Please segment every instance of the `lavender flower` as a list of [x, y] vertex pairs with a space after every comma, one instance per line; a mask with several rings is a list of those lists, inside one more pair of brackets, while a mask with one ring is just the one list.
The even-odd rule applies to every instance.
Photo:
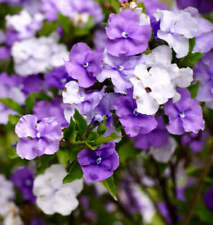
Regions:
[[49, 88], [54, 88], [62, 90], [65, 88], [66, 83], [67, 83], [72, 80], [72, 78], [68, 76], [67, 72], [66, 71], [64, 66], [62, 66], [60, 67], [54, 68], [53, 70], [47, 73], [46, 72], [45, 79], [46, 87]]
[[177, 4], [180, 9], [183, 9], [190, 6], [194, 7], [198, 9], [200, 13], [208, 13], [212, 11], [213, 9], [213, 2], [208, 0], [186, 0], [188, 1], [184, 0], [177, 0]]
[[46, 117], [51, 117], [55, 119], [62, 128], [64, 128], [68, 126], [68, 124], [65, 118], [64, 113], [64, 109], [65, 107], [61, 102], [60, 98], [57, 98], [52, 101], [53, 102], [44, 101], [40, 101], [37, 103], [36, 104], [33, 111], [36, 116], [37, 116], [39, 120], [41, 120]]
[[24, 158], [30, 160], [34, 159], [36, 157], [46, 154], [50, 155], [55, 153], [58, 149], [59, 145], [59, 142], [62, 137], [62, 134], [60, 125], [57, 121], [52, 118], [45, 118], [41, 120], [38, 120], [37, 116], [31, 115], [25, 115], [20, 119], [15, 128], [15, 131], [19, 138], [20, 138], [17, 144], [17, 154], [22, 158]]
[[91, 51], [91, 50], [86, 44], [82, 43], [77, 43], [79, 44], [74, 45], [70, 53], [70, 60], [64, 64], [68, 73], [73, 79], [77, 79], [80, 87], [88, 88], [89, 87], [93, 85], [96, 81], [96, 77], [101, 71], [103, 62], [102, 61], [102, 55], [100, 52], [96, 51]]
[[183, 135], [181, 139], [181, 141], [182, 145], [187, 146], [189, 146], [195, 154], [196, 153], [197, 153], [201, 151], [204, 147], [206, 143], [207, 138], [209, 137], [209, 132], [207, 131], [203, 131], [205, 132], [201, 132], [198, 134], [194, 134], [192, 133]]
[[130, 56], [135, 55], [143, 52], [147, 49], [148, 45], [148, 42], [151, 37], [151, 26], [149, 25], [140, 25], [140, 19], [139, 14], [135, 11], [127, 9], [122, 11], [118, 14], [117, 15], [113, 14], [111, 14], [106, 29], [107, 36], [108, 38], [106, 46], [108, 53], [114, 56], [121, 56], [119, 55]]
[[180, 89], [177, 91], [181, 94], [181, 98], [178, 102], [174, 103], [173, 103], [171, 99], [169, 102], [165, 104], [164, 109], [165, 114], [168, 115], [169, 119], [169, 124], [167, 127], [168, 131], [173, 134], [181, 135], [185, 132], [192, 132], [196, 134], [197, 134], [199, 130], [203, 130], [204, 128], [204, 122], [202, 114], [202, 110], [197, 100], [191, 99], [190, 92], [186, 89]]
[[87, 149], [85, 149], [78, 153], [78, 161], [81, 166], [82, 169], [84, 174], [84, 178], [85, 178], [87, 182], [95, 182], [104, 180], [113, 175], [114, 170], [118, 169], [119, 163], [119, 157], [115, 149], [115, 143], [111, 142], [107, 142], [109, 143], [103, 144], [98, 149], [94, 151]]
[[158, 117], [157, 120], [158, 124], [156, 128], [150, 132], [146, 134], [140, 134], [134, 138], [135, 140], [135, 147], [140, 149], [145, 150], [149, 149], [151, 147], [161, 147], [165, 145], [168, 141], [169, 136], [164, 123], [162, 117]]
[[120, 57], [114, 57], [110, 55], [105, 52], [104, 59], [104, 66], [102, 72], [97, 76], [97, 80], [100, 82], [104, 82], [103, 81], [108, 78], [111, 78], [112, 82], [114, 86], [114, 91], [117, 93], [127, 93], [127, 90], [131, 88], [132, 86], [131, 82], [129, 80], [130, 77], [133, 76], [135, 67], [139, 61], [141, 57], [135, 57], [137, 56], [129, 57], [122, 56]]
[[134, 137], [140, 134], [146, 134], [150, 132], [157, 127], [157, 122], [154, 116], [145, 115], [141, 114], [136, 111], [136, 103], [129, 94], [128, 96], [124, 96], [118, 97], [115, 103], [114, 108], [115, 109], [120, 121], [126, 132], [128, 136], [133, 137]]
[[24, 200], [28, 201], [32, 203], [36, 202], [35, 201], [35, 196], [34, 196], [32, 191], [33, 187], [34, 175], [34, 171], [30, 169], [27, 167], [19, 167], [14, 171], [12, 176], [11, 179], [14, 184], [18, 187], [22, 194]]

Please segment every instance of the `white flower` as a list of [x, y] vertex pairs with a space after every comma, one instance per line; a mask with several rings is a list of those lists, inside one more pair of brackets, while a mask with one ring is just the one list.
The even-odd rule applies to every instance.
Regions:
[[32, 37], [35, 33], [35, 32], [41, 28], [44, 17], [42, 14], [38, 13], [34, 14], [34, 16], [31, 16], [28, 12], [27, 10], [22, 10], [19, 14], [11, 15], [13, 16], [8, 15], [6, 18], [7, 24], [7, 28], [10, 29], [11, 29], [17, 32], [20, 39], [24, 39]]
[[156, 113], [159, 107], [159, 105], [163, 104], [167, 102], [169, 98], [173, 98], [174, 97], [176, 92], [171, 80], [170, 76], [168, 72], [165, 68], [159, 66], [153, 67], [148, 71], [147, 67], [143, 64], [139, 64], [135, 69], [135, 77], [129, 79], [132, 83], [134, 88], [133, 93], [134, 98], [136, 99], [137, 105], [137, 112], [148, 115], [152, 115]]
[[5, 216], [7, 214], [8, 208], [14, 198], [14, 193], [13, 186], [12, 182], [8, 181], [4, 176], [0, 174], [0, 206], [1, 204], [0, 210], [0, 214], [1, 216]]
[[15, 69], [18, 74], [22, 76], [26, 76], [39, 73], [44, 72], [49, 68], [49, 69], [60, 66], [64, 65], [64, 61], [68, 59], [68, 52], [66, 48], [63, 44], [57, 44], [58, 38], [59, 37], [54, 34], [49, 37], [33, 38], [21, 41], [22, 42], [17, 42], [13, 45], [11, 50], [15, 63]]
[[23, 225], [23, 223], [19, 214], [19, 211], [17, 207], [14, 203], [10, 203], [8, 206], [7, 210], [7, 214], [4, 217], [4, 219], [3, 224], [6, 225]]
[[65, 89], [62, 93], [63, 98], [63, 102], [67, 104], [78, 104], [84, 101], [85, 97], [84, 97], [81, 89], [76, 81], [70, 81], [70, 82], [66, 84]]
[[58, 164], [54, 164], [44, 172], [46, 173], [40, 175], [35, 178], [33, 190], [34, 193], [37, 198], [36, 203], [41, 208], [43, 212], [50, 215], [55, 213], [59, 213], [63, 215], [69, 215], [73, 210], [77, 208], [78, 204], [77, 196], [81, 191], [83, 187], [83, 180], [76, 180], [70, 183], [63, 184], [63, 179], [67, 174], [63, 166]]
[[190, 39], [196, 36], [198, 29], [198, 24], [196, 19], [192, 17], [190, 13], [186, 11], [180, 10], [182, 11], [176, 11], [176, 12], [165, 10], [157, 10], [156, 14], [155, 12], [155, 17], [157, 21], [160, 21], [160, 29], [157, 34], [157, 35], [160, 39], [164, 40], [168, 43], [171, 48], [173, 48], [177, 55], [177, 58], [181, 58], [186, 56], [188, 54], [189, 50], [189, 39]]
[[160, 147], [156, 148], [158, 147], [151, 147], [150, 152], [150, 153], [154, 158], [155, 160], [159, 162], [166, 163], [169, 161], [173, 154], [177, 146], [177, 144], [175, 140], [171, 137], [169, 137], [168, 141], [164, 146]]
[[193, 80], [193, 72], [191, 68], [178, 68], [177, 64], [172, 64], [172, 53], [171, 49], [167, 46], [163, 45], [164, 46], [159, 46], [152, 50], [150, 54], [143, 56], [143, 63], [136, 66], [134, 73], [135, 77], [129, 79], [133, 85], [133, 96], [136, 100], [137, 106], [137, 111], [143, 114], [152, 115], [156, 113], [160, 105], [165, 104], [171, 97], [176, 102], [180, 97], [177, 91], [176, 92], [176, 87], [186, 88], [190, 85]]

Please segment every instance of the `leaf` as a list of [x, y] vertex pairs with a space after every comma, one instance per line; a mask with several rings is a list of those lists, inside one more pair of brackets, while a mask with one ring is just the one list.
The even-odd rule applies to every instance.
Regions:
[[66, 34], [69, 34], [71, 31], [70, 27], [71, 29], [71, 20], [67, 17], [61, 14], [58, 14], [58, 20], [60, 25], [63, 29]]
[[9, 98], [0, 98], [0, 102], [2, 103], [9, 108], [16, 112], [20, 114], [23, 114], [23, 109], [18, 103], [13, 100]]
[[107, 128], [105, 124], [106, 124], [106, 119], [104, 119], [104, 121], [99, 125], [97, 130], [98, 134], [102, 135], [106, 132]]
[[58, 27], [58, 23], [56, 21], [52, 22], [45, 21], [44, 20], [43, 25], [40, 31], [39, 30], [39, 35], [42, 36], [49, 36], [52, 32], [56, 31], [57, 27]]
[[88, 128], [87, 123], [87, 122], [84, 118], [78, 111], [76, 108], [75, 111], [73, 118], [74, 117], [77, 127], [78, 134], [82, 139], [82, 136], [86, 134]]
[[63, 179], [63, 183], [66, 184], [64, 183], [69, 183], [77, 179], [81, 179], [83, 175], [83, 173], [80, 166], [77, 162], [73, 162], [69, 171], [68, 175]]
[[104, 143], [105, 143], [118, 139], [119, 137], [116, 133], [112, 133], [108, 136], [107, 137], [101, 136], [99, 136], [96, 140], [96, 145], [100, 145]]
[[76, 130], [76, 126], [74, 121], [72, 117], [71, 116], [69, 127], [64, 130], [64, 137], [65, 139], [70, 141], [71, 142], [75, 142], [76, 138], [76, 133], [77, 135]]
[[197, 94], [199, 87], [199, 80], [196, 84], [192, 85], [189, 87], [188, 88], [189, 92], [190, 91], [192, 99], [193, 97], [194, 99], [197, 95]]
[[56, 153], [58, 160], [60, 164], [64, 165], [64, 167], [68, 167], [67, 166], [70, 160], [70, 155], [68, 151], [64, 150], [61, 150], [61, 149], [56, 152]]
[[113, 176], [111, 176], [111, 177], [101, 182], [108, 191], [110, 194], [114, 199], [115, 200], [117, 201], [116, 192], [116, 185], [115, 185]]

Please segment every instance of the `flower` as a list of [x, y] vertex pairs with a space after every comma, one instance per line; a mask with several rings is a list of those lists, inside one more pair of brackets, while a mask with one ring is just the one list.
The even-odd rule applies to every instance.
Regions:
[[204, 200], [205, 205], [211, 210], [212, 213], [213, 211], [213, 206], [212, 202], [213, 194], [213, 187], [211, 187], [205, 194], [203, 198]]
[[95, 182], [104, 180], [108, 178], [113, 175], [114, 170], [118, 169], [119, 163], [119, 157], [115, 149], [115, 143], [111, 142], [107, 142], [109, 143], [103, 144], [96, 150], [94, 152], [93, 150], [85, 149], [78, 153], [78, 161], [81, 166], [82, 169], [84, 174], [84, 178], [85, 178], [87, 182]]
[[85, 88], [87, 88], [93, 85], [96, 81], [96, 77], [101, 71], [103, 62], [102, 61], [102, 53], [101, 53], [97, 51], [92, 51], [86, 44], [82, 43], [78, 43], [73, 46], [70, 53], [70, 60], [65, 63], [65, 66], [68, 73], [72, 78], [78, 80], [79, 86]]
[[13, 200], [15, 195], [14, 194], [13, 185], [11, 181], [5, 180], [7, 179], [3, 176], [5, 175], [0, 174], [0, 206], [1, 204], [0, 210], [0, 214], [1, 216], [5, 216], [7, 212], [9, 206]]
[[138, 112], [136, 108], [136, 103], [134, 99], [133, 100], [130, 94], [127, 96], [122, 96], [118, 97], [116, 101], [115, 100], [114, 108], [121, 124], [122, 124], [127, 135], [131, 137], [134, 137], [140, 134], [146, 134], [150, 132], [157, 127], [157, 122], [154, 116], [144, 115]]
[[135, 67], [141, 58], [136, 56], [128, 57], [123, 56], [119, 57], [114, 57], [110, 55], [105, 52], [104, 57], [104, 66], [101, 73], [97, 76], [97, 80], [100, 82], [104, 82], [103, 81], [108, 78], [111, 78], [112, 82], [114, 86], [114, 90], [117, 94], [118, 93], [126, 94], [128, 89], [132, 87], [131, 81], [130, 83], [129, 78], [133, 76]]
[[22, 85], [21, 83], [22, 88], [21, 89], [24, 94], [27, 95], [32, 94], [30, 93], [41, 92], [43, 89], [43, 81], [39, 76], [35, 75], [30, 75], [28, 76], [24, 78], [23, 77]]
[[181, 9], [183, 9], [190, 6], [194, 7], [198, 9], [200, 13], [208, 13], [212, 11], [213, 9], [213, 2], [208, 0], [186, 0], [188, 1], [182, 0], [177, 0], [177, 6]]
[[187, 146], [188, 146], [192, 149], [193, 153], [197, 153], [201, 151], [204, 147], [209, 136], [209, 132], [207, 131], [203, 131], [198, 134], [194, 134], [192, 133], [186, 134], [181, 137], [181, 141], [182, 145]]
[[164, 145], [159, 147], [151, 147], [150, 152], [149, 152], [153, 157], [156, 161], [163, 163], [167, 163], [169, 161], [173, 154], [177, 146], [176, 140], [171, 137], [169, 137]]
[[204, 122], [202, 114], [202, 109], [197, 100], [193, 99], [191, 99], [190, 92], [186, 89], [179, 89], [178, 92], [179, 92], [181, 96], [180, 100], [175, 103], [173, 103], [171, 99], [169, 102], [164, 105], [164, 110], [165, 114], [169, 117], [169, 125], [167, 125], [167, 128], [170, 133], [180, 135], [185, 133], [183, 132], [192, 132], [196, 134], [197, 134], [199, 130], [203, 130], [204, 128]]
[[65, 88], [66, 83], [68, 83], [72, 78], [68, 76], [67, 72], [66, 71], [64, 66], [59, 67], [53, 69], [53, 70], [47, 73], [46, 72], [45, 79], [46, 87], [49, 88], [54, 88], [62, 90]]
[[36, 203], [41, 210], [46, 214], [51, 215], [55, 213], [59, 213], [65, 216], [70, 214], [73, 210], [77, 208], [78, 204], [77, 196], [81, 191], [83, 187], [83, 181], [79, 179], [67, 184], [63, 184], [63, 179], [67, 174], [64, 167], [59, 164], [55, 164], [50, 167], [46, 169], [44, 173], [36, 177], [34, 183], [33, 192], [37, 198]]
[[107, 52], [112, 55], [117, 57], [122, 55], [126, 56], [130, 56], [138, 54], [144, 52], [148, 46], [148, 42], [151, 37], [151, 25], [140, 25], [140, 17], [137, 12], [133, 10], [128, 9], [122, 11], [118, 14], [111, 14], [108, 21], [108, 25], [106, 27], [106, 32], [108, 39], [106, 45]]
[[34, 113], [38, 118], [40, 120], [44, 119], [42, 118], [50, 117], [55, 119], [59, 124], [62, 128], [64, 128], [68, 126], [68, 124], [66, 120], [64, 115], [64, 111], [65, 105], [61, 103], [61, 102], [60, 98], [55, 98], [52, 102], [46, 101], [40, 101], [36, 103], [33, 110]]
[[34, 159], [36, 157], [46, 154], [50, 155], [55, 153], [58, 149], [59, 145], [59, 142], [62, 137], [62, 133], [60, 124], [53, 118], [44, 118], [40, 120], [38, 120], [37, 116], [31, 115], [26, 115], [22, 117], [21, 118], [14, 129], [16, 133], [19, 138], [19, 140], [17, 144], [17, 154], [22, 158], [24, 158], [30, 160]]
[[165, 103], [167, 102], [169, 98], [173, 98], [175, 96], [176, 92], [176, 91], [170, 77], [170, 75], [166, 69], [158, 66], [152, 67], [149, 71], [147, 66], [143, 64], [140, 64], [136, 66], [135, 71], [135, 77], [131, 78], [130, 79], [133, 85], [133, 96], [135, 100], [136, 98], [137, 107], [137, 111], [140, 113], [148, 115], [153, 115], [157, 112], [160, 105]]
[[18, 187], [22, 194], [24, 200], [28, 201], [32, 203], [36, 202], [35, 201], [35, 196], [34, 196], [32, 191], [33, 187], [34, 175], [34, 171], [30, 169], [27, 167], [18, 167], [13, 173], [12, 178], [11, 176], [11, 181]]
[[15, 115], [16, 113], [16, 112], [10, 109], [4, 105], [5, 104], [0, 103], [0, 116], [1, 114], [0, 120], [0, 124], [7, 124], [9, 119], [9, 115]]
[[63, 102], [67, 104], [64, 111], [65, 117], [68, 122], [70, 122], [70, 119], [74, 114], [76, 108], [78, 110], [80, 114], [84, 116], [89, 124], [95, 115], [95, 109], [98, 105], [103, 97], [104, 89], [104, 87], [101, 91], [95, 90], [97, 91], [89, 91], [87, 92], [82, 89], [84, 88], [80, 88], [77, 82], [73, 81], [69, 81], [71, 82], [67, 83], [64, 92], [62, 93], [63, 97]]
[[135, 68], [134, 72], [135, 76], [130, 78], [130, 80], [133, 84], [133, 97], [136, 99], [138, 112], [149, 115], [155, 114], [161, 104], [165, 104], [169, 98], [179, 99], [179, 95], [175, 88], [180, 87], [184, 88], [189, 86], [193, 80], [193, 72], [191, 68], [179, 68], [176, 64], [172, 63], [172, 50], [167, 46], [163, 45], [157, 47], [153, 49], [151, 53], [143, 56], [142, 61]]
[[196, 35], [198, 28], [198, 24], [196, 19], [192, 17], [190, 13], [186, 11], [177, 11], [177, 12], [165, 10], [157, 10], [155, 14], [156, 21], [160, 21], [160, 29], [157, 33], [157, 37], [167, 42], [171, 48], [173, 48], [176, 53], [176, 57], [179, 58], [185, 57], [188, 54], [189, 50], [189, 39], [194, 38]]
[[140, 149], [145, 150], [149, 149], [150, 147], [154, 147], [158, 148], [163, 146], [168, 142], [168, 138], [169, 138], [168, 132], [164, 123], [162, 117], [157, 117], [156, 119], [158, 123], [157, 127], [148, 133], [146, 134], [140, 134], [134, 138], [135, 142], [135, 147]]
[[58, 67], [64, 65], [64, 61], [68, 58], [68, 53], [65, 45], [56, 43], [59, 39], [56, 33], [55, 33], [48, 37], [32, 38], [18, 42], [15, 42], [11, 49], [12, 55], [14, 59], [15, 65], [15, 69], [16, 73], [22, 76], [26, 76], [39, 73], [45, 72], [48, 68], [50, 69], [54, 67]]
[[213, 51], [211, 51], [204, 56], [203, 56], [201, 60], [197, 63], [196, 64], [194, 68], [194, 72], [196, 80], [199, 80], [199, 87], [196, 98], [197, 99], [200, 101], [205, 102], [211, 102], [213, 99], [213, 75], [212, 77], [213, 71], [213, 66], [211, 62], [212, 62], [213, 56]]

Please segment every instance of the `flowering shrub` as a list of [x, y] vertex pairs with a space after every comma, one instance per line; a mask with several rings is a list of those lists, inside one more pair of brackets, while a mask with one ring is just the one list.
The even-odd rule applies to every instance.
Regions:
[[208, 0], [177, 0], [170, 9], [166, 4], [156, 0], [0, 0], [0, 196], [0, 225], [69, 225], [73, 224], [114, 225], [212, 225], [213, 201], [212, 169], [213, 155], [213, 62], [213, 14], [213, 3]]

